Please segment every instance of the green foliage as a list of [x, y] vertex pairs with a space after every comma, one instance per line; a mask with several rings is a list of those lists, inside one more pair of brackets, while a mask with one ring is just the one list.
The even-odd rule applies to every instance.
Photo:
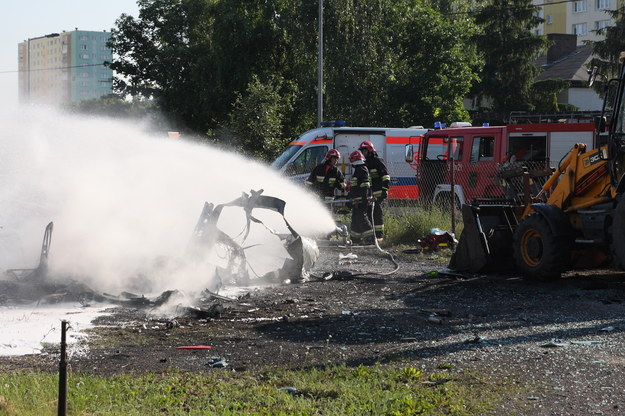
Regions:
[[333, 28], [327, 35], [326, 62], [331, 62], [326, 67], [326, 113], [330, 119], [339, 118], [346, 119], [353, 125], [431, 125], [435, 119], [463, 120], [468, 118], [461, 101], [468, 92], [481, 63], [474, 47], [466, 46], [476, 29], [469, 19], [443, 15], [421, 2], [405, 0], [378, 0], [362, 3], [345, 0], [331, 2], [326, 14], [328, 27]]
[[[109, 44], [117, 57], [109, 66], [122, 76], [113, 86], [121, 94], [153, 99], [172, 121], [183, 126], [177, 130], [192, 132], [228, 143], [233, 139], [237, 147], [257, 157], [270, 159], [286, 140], [314, 126], [317, 109], [317, 61], [318, 3], [299, 0], [138, 0], [140, 12], [137, 19], [123, 14], [117, 21]], [[325, 119], [345, 119], [352, 125], [428, 125], [435, 119], [467, 120], [462, 102], [481, 64], [474, 47], [468, 44], [477, 29], [466, 15], [443, 14], [429, 6], [430, 0], [373, 0], [366, 2], [347, 0], [325, 0], [324, 23]], [[464, 7], [463, 2], [446, 2], [443, 12]]]
[[481, 82], [474, 88], [474, 95], [481, 97], [490, 97], [493, 102], [492, 110], [499, 112], [508, 112], [516, 110], [534, 110], [530, 98], [533, 82], [539, 70], [534, 66], [534, 60], [546, 49], [548, 42], [544, 36], [539, 36], [532, 33], [532, 29], [543, 20], [537, 16], [537, 7], [533, 5], [531, 0], [493, 0], [485, 5], [476, 15], [476, 22], [481, 28], [480, 33], [474, 38], [478, 49], [484, 54], [485, 64], [480, 76]]
[[548, 80], [533, 82], [530, 92], [529, 101], [536, 112], [543, 113], [555, 113], [561, 111], [565, 111], [557, 101], [557, 95], [562, 91], [570, 86], [570, 82], [566, 80], [554, 79], [550, 79]]
[[127, 100], [115, 94], [109, 94], [96, 99], [84, 100], [71, 105], [68, 110], [72, 112], [94, 116], [100, 116], [125, 119], [140, 119], [149, 122], [153, 127], [162, 130], [167, 130], [167, 123], [153, 100], [143, 100], [139, 99]]
[[595, 55], [588, 64], [589, 68], [598, 67], [598, 72], [597, 81], [593, 87], [602, 97], [604, 94], [605, 81], [618, 76], [619, 70], [619, 58], [620, 52], [625, 51], [625, 5], [621, 5], [615, 10], [607, 10], [608, 15], [615, 20], [615, 24], [595, 31], [598, 35], [603, 35], [605, 40], [597, 41], [584, 41], [593, 48], [593, 55]]
[[269, 161], [273, 160], [284, 148], [289, 142], [282, 137], [282, 125], [283, 115], [290, 107], [290, 102], [278, 92], [281, 81], [277, 80], [273, 82], [263, 83], [254, 75], [244, 95], [238, 94], [233, 110], [230, 114], [227, 130], [232, 134], [236, 149], [255, 155], [259, 158]]
[[[305, 415], [314, 414], [343, 415], [395, 415], [418, 414], [436, 415], [451, 414], [460, 415], [485, 414], [499, 401], [505, 400], [505, 395], [518, 393], [510, 387], [497, 389], [496, 395], [493, 388], [497, 380], [480, 383], [469, 377], [439, 373], [429, 376], [411, 367], [387, 367], [375, 366], [350, 368], [345, 366], [293, 371], [269, 371], [257, 374], [224, 372], [147, 374], [143, 375], [122, 375], [105, 378], [85, 375], [70, 374], [68, 386], [68, 415], [137, 415], [158, 414], [181, 415]], [[0, 416], [55, 414], [56, 409], [57, 376], [53, 374], [33, 373], [0, 374]], [[444, 379], [449, 380], [444, 386], [424, 385], [424, 381]]]

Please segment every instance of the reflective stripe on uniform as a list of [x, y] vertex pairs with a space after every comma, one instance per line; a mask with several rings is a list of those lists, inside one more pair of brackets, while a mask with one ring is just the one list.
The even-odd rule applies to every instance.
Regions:
[[364, 238], [368, 237], [373, 236], [374, 232], [375, 231], [371, 229], [360, 233], [356, 232], [352, 230], [350, 230], [350, 236], [354, 238]]

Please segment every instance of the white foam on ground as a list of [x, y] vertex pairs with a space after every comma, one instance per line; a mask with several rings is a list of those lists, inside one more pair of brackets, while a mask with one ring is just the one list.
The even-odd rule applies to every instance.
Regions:
[[52, 305], [21, 305], [17, 307], [0, 306], [0, 316], [2, 320], [2, 329], [0, 333], [0, 356], [15, 356], [41, 353], [43, 347], [47, 344], [60, 345], [61, 339], [61, 324], [64, 319], [69, 323], [66, 338], [68, 349], [68, 355], [75, 353], [84, 347], [79, 341], [86, 337], [85, 330], [93, 326], [92, 321], [103, 314], [105, 310], [112, 306], [99, 304], [91, 307], [84, 307], [78, 303], [63, 303]]

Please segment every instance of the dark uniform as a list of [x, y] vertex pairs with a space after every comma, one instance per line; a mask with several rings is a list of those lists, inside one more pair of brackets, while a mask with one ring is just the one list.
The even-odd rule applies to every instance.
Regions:
[[351, 236], [354, 243], [362, 243], [373, 236], [373, 227], [367, 215], [369, 204], [368, 199], [370, 195], [371, 184], [369, 177], [369, 172], [365, 164], [355, 164], [351, 180], [351, 185], [348, 197], [352, 202]]
[[383, 201], [387, 198], [390, 181], [390, 177], [387, 168], [382, 159], [378, 157], [376, 152], [369, 152], [365, 159], [366, 166], [368, 167], [371, 180], [372, 194], [375, 198], [375, 204], [369, 206], [368, 213], [368, 217], [374, 226], [376, 238], [384, 238], [384, 220], [382, 206]]
[[343, 173], [335, 166], [330, 166], [330, 160], [326, 160], [325, 162], [316, 166], [311, 173], [306, 181], [306, 185], [310, 186], [320, 197], [327, 201], [333, 200], [335, 195], [335, 189], [339, 189], [343, 190], [346, 187], [344, 183], [345, 179]]

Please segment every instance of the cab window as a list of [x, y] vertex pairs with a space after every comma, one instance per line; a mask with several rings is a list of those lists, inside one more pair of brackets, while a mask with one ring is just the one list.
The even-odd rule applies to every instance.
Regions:
[[474, 137], [473, 139], [471, 151], [471, 163], [474, 164], [480, 161], [494, 161], [494, 146], [495, 144], [494, 137]]
[[451, 137], [450, 140], [449, 145], [452, 150], [453, 159], [456, 161], [461, 161], [463, 156], [463, 137]]
[[[430, 137], [427, 143], [427, 148], [425, 158], [427, 160], [446, 160], [448, 157], [450, 152], [450, 148], [453, 149], [453, 156], [455, 161], [462, 160], [463, 137], [440, 138]], [[455, 144], [451, 142], [455, 139]]]
[[322, 162], [328, 150], [329, 150], [327, 146], [316, 146], [305, 149], [293, 162], [291, 166], [287, 169], [287, 173], [290, 175], [306, 174], [311, 172], [313, 168]]
[[443, 138], [435, 137], [429, 137], [427, 143], [426, 151], [424, 157], [425, 160], [438, 160], [436, 159], [444, 158], [447, 153], [447, 144], [445, 143]]

